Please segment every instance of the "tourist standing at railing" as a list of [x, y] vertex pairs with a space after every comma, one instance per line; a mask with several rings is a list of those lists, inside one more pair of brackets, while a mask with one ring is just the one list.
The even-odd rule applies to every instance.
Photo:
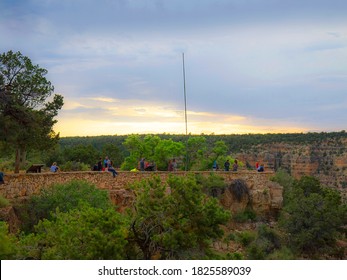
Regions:
[[230, 167], [230, 163], [228, 159], [224, 164], [224, 169], [225, 171], [229, 171]]
[[238, 169], [238, 162], [235, 158], [233, 166], [233, 171], [237, 171]]
[[168, 167], [168, 171], [171, 171], [169, 172], [173, 171], [173, 167], [172, 160], [169, 160]]
[[145, 171], [145, 158], [142, 158], [140, 161], [140, 165], [139, 163], [140, 167], [140, 171]]

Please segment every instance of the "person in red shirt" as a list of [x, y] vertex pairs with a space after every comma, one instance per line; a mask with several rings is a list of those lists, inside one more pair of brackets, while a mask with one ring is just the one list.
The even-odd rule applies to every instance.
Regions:
[[256, 170], [258, 170], [259, 166], [259, 162], [256, 162], [256, 166], [255, 164]]

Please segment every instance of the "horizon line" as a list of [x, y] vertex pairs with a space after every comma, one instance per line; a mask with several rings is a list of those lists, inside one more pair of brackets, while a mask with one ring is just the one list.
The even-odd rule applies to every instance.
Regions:
[[295, 132], [271, 132], [263, 133], [257, 132], [251, 133], [253, 132], [245, 133], [229, 133], [231, 134], [223, 133], [212, 133], [208, 134], [202, 133], [198, 134], [190, 133], [187, 134], [183, 133], [164, 133], [166, 132], [160, 133], [138, 133], [118, 134], [112, 134], [90, 135], [86, 135], [64, 136], [60, 136], [60, 140], [61, 138], [82, 137], [100, 137], [119, 136], [140, 135], [163, 135], [184, 136], [230, 136], [251, 135], [274, 135], [278, 134], [278, 135], [309, 134], [325, 134], [342, 133], [346, 133], [345, 129], [338, 131], [317, 131]]

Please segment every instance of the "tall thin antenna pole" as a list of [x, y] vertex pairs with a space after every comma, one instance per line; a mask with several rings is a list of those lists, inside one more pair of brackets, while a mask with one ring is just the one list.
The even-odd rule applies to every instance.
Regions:
[[186, 138], [186, 156], [185, 171], [189, 170], [188, 169], [188, 135], [187, 118], [187, 108], [186, 91], [186, 87], [185, 70], [185, 66], [184, 53], [182, 53], [183, 67], [183, 72], [184, 90], [184, 94], [185, 112], [185, 120]]
[[186, 136], [188, 135], [187, 122], [187, 109], [186, 92], [186, 87], [185, 70], [185, 66], [184, 53], [182, 53], [183, 65], [183, 73], [184, 89], [184, 95], [185, 111], [185, 122]]

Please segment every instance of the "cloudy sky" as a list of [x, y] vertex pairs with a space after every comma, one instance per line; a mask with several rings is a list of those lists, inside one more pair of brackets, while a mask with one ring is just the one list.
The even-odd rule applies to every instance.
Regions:
[[182, 52], [185, 56], [188, 132], [195, 134], [211, 134], [326, 131], [338, 131], [346, 129], [347, 111], [347, 1], [339, 0], [0, 0], [0, 52], [19, 51], [37, 64], [48, 70], [48, 78], [55, 87], [55, 92], [64, 96], [65, 104], [59, 115], [55, 130], [63, 136], [102, 135], [137, 133], [185, 133], [183, 76], [182, 69]]

